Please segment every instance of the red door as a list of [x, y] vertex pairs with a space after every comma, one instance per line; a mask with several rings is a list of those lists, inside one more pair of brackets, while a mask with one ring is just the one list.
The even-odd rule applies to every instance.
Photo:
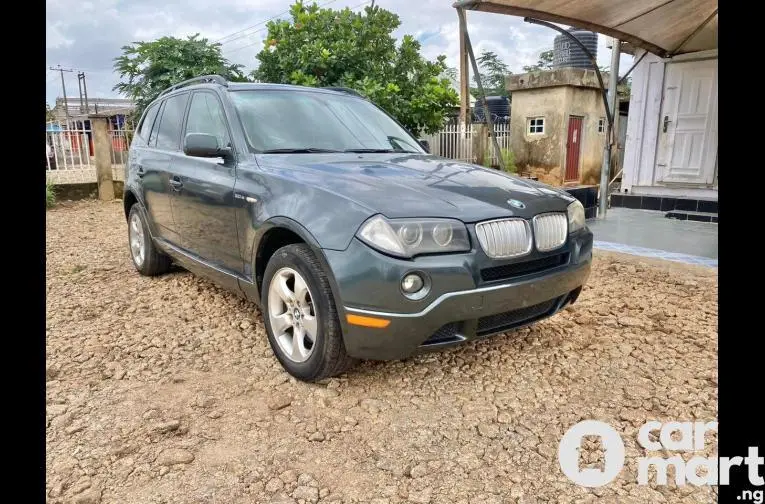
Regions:
[[570, 116], [569, 121], [566, 148], [566, 164], [564, 181], [579, 181], [579, 169], [581, 146], [582, 127], [583, 117]]

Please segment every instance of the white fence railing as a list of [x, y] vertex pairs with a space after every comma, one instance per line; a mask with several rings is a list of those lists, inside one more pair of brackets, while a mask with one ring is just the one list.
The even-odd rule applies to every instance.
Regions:
[[[429, 142], [431, 154], [456, 160], [473, 163], [477, 161], [477, 153], [473, 152], [474, 137], [483, 125], [477, 124], [448, 124], [440, 131], [431, 135], [425, 135], [421, 137]], [[510, 149], [510, 125], [506, 123], [493, 124], [496, 134], [500, 149]], [[488, 153], [491, 157], [491, 165], [498, 167], [499, 163], [491, 141], [487, 139]]]
[[[71, 120], [67, 122], [59, 121], [53, 121], [46, 123], [46, 177], [49, 182], [55, 184], [80, 183], [97, 182], [94, 141], [90, 120]], [[115, 180], [122, 180], [124, 175], [123, 171], [133, 130], [132, 123], [123, 120], [110, 125], [109, 133], [111, 142], [111, 163]]]

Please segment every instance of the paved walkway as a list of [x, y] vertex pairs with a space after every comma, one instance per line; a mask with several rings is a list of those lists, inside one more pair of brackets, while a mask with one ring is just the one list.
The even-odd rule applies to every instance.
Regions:
[[605, 220], [590, 220], [588, 225], [595, 235], [595, 248], [706, 266], [717, 267], [718, 247], [718, 224], [689, 221], [681, 221], [664, 217], [665, 212], [619, 208], [610, 208]]

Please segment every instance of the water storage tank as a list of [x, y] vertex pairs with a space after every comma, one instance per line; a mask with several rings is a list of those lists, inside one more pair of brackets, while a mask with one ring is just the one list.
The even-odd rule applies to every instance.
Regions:
[[[509, 121], [510, 115], [510, 102], [508, 98], [503, 96], [487, 96], [486, 99], [493, 123], [494, 122], [500, 123]], [[483, 109], [483, 103], [480, 98], [476, 100], [474, 107], [474, 122], [486, 122], [486, 120]]]
[[[555, 37], [554, 41], [553, 56], [553, 69], [569, 67], [592, 69], [592, 65], [589, 58], [583, 50], [574, 42], [568, 37], [561, 34]], [[591, 31], [574, 28], [573, 27], [566, 30], [575, 37], [597, 58], [598, 34]]]

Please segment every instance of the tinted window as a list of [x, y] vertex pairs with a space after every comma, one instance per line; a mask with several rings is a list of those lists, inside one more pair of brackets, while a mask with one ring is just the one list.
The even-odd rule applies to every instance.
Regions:
[[366, 100], [341, 94], [317, 92], [273, 91], [237, 91], [230, 93], [250, 144], [257, 151], [284, 149], [317, 148], [330, 150], [379, 149], [406, 152], [423, 153], [422, 147], [411, 135], [380, 109]]
[[188, 97], [188, 93], [171, 97], [166, 100], [159, 127], [157, 138], [157, 147], [161, 149], [170, 150], [179, 150], [180, 142], [180, 136], [184, 114]]
[[193, 95], [189, 111], [186, 130], [186, 134], [193, 133], [203, 133], [215, 136], [220, 147], [225, 147], [230, 144], [230, 140], [223, 110], [219, 101], [215, 95], [211, 93], [204, 93], [198, 92]]
[[138, 135], [139, 136], [144, 139], [144, 144], [150, 133], [156, 117], [160, 107], [156, 104], [154, 104], [147, 110], [141, 123], [139, 126]]

